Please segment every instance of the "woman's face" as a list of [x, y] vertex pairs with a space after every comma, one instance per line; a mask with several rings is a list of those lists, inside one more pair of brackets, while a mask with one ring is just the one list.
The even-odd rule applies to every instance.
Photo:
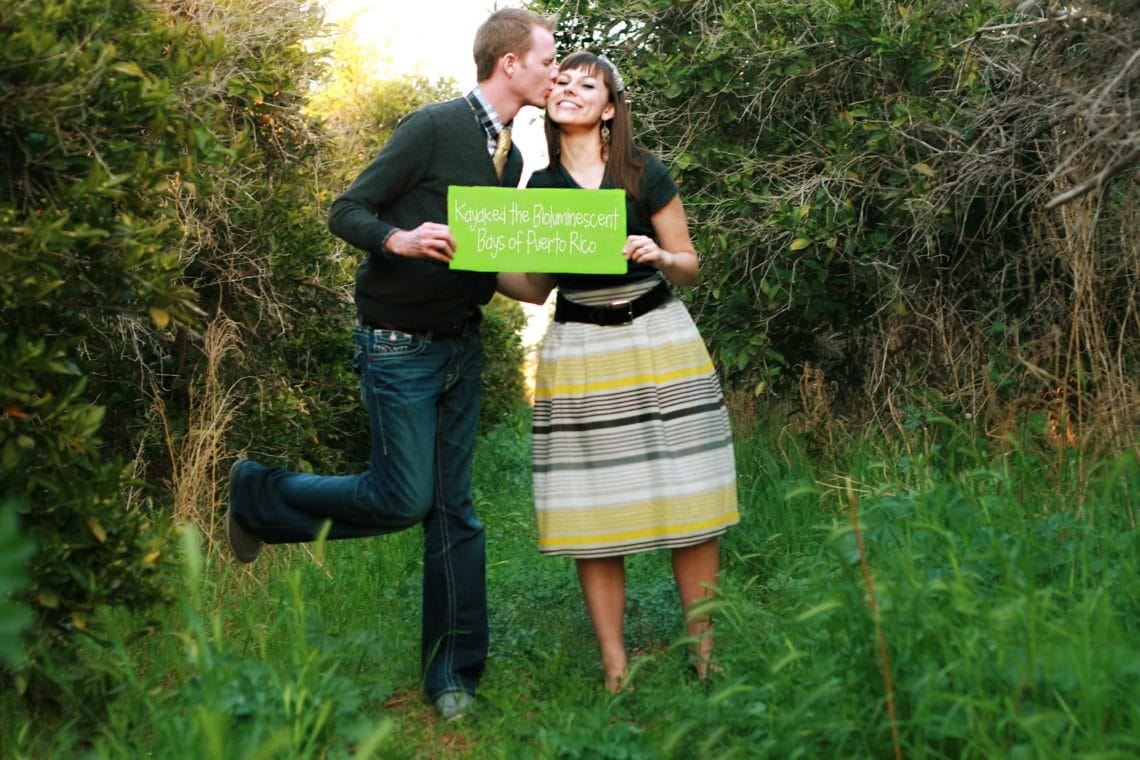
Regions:
[[547, 115], [553, 122], [561, 126], [594, 126], [602, 121], [613, 118], [614, 108], [604, 79], [600, 74], [595, 75], [588, 70], [579, 68], [560, 71], [547, 101]]

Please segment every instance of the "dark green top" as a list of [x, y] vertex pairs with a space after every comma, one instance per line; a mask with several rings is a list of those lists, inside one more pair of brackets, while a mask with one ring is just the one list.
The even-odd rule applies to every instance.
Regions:
[[[639, 183], [638, 196], [639, 203], [635, 203], [627, 194], [626, 200], [627, 222], [627, 235], [645, 235], [657, 240], [650, 217], [673, 199], [679, 193], [664, 164], [657, 157], [650, 154]], [[559, 274], [555, 276], [558, 288], [572, 290], [583, 290], [605, 288], [645, 279], [656, 274], [658, 270], [650, 264], [636, 264], [629, 262], [626, 274]], [[576, 188], [580, 187], [570, 174], [559, 164], [554, 165], [534, 173], [528, 181], [528, 187], [545, 188]], [[607, 172], [601, 184], [602, 188], [614, 188], [612, 181]]]
[[381, 246], [392, 229], [410, 230], [427, 221], [447, 224], [447, 186], [517, 186], [522, 170], [522, 154], [512, 146], [502, 181], [497, 180], [487, 146], [488, 136], [465, 97], [423, 107], [404, 118], [377, 156], [331, 207], [328, 224], [333, 233], [367, 254], [356, 271], [355, 301], [360, 314], [366, 323], [396, 325], [411, 330], [454, 331], [494, 295], [496, 274], [452, 270], [444, 263], [387, 254]]

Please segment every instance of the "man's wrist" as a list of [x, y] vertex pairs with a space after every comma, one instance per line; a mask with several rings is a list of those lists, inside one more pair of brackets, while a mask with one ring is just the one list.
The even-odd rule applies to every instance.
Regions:
[[395, 253], [395, 251], [389, 248], [390, 242], [396, 233], [400, 232], [400, 228], [393, 227], [390, 228], [382, 239], [380, 248], [382, 253]]

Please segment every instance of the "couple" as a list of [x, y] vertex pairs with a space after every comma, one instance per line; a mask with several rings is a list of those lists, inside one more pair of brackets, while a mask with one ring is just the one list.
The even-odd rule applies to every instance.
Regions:
[[[699, 677], [707, 675], [712, 642], [708, 615], [688, 613], [717, 580], [719, 535], [738, 520], [731, 440], [721, 391], [703, 344], [684, 306], [670, 295], [668, 283], [692, 284], [698, 264], [677, 190], [660, 161], [634, 147], [621, 77], [606, 58], [578, 52], [556, 65], [553, 20], [518, 8], [497, 10], [479, 27], [474, 46], [478, 86], [464, 97], [423, 108], [404, 118], [380, 153], [330, 209], [329, 229], [366, 254], [356, 273], [356, 350], [373, 443], [368, 472], [346, 476], [307, 475], [240, 459], [231, 469], [226, 535], [237, 559], [250, 563], [266, 543], [310, 542], [328, 522], [328, 539], [371, 536], [423, 525], [424, 559], [421, 662], [425, 690], [443, 719], [458, 717], [469, 708], [488, 652], [484, 529], [474, 514], [470, 480], [483, 359], [479, 332], [480, 310], [497, 288], [514, 297], [541, 303], [558, 286], [557, 310], [540, 358], [534, 417], [534, 481], [542, 553], [573, 557], [602, 653], [607, 689], [620, 690], [628, 666], [622, 631], [625, 601], [624, 554], [669, 547]], [[491, 274], [448, 269], [455, 244], [446, 223], [447, 185], [518, 185], [522, 156], [509, 142], [510, 122], [523, 105], [545, 106], [550, 167], [533, 175], [530, 187], [625, 188], [629, 223], [626, 276]]]

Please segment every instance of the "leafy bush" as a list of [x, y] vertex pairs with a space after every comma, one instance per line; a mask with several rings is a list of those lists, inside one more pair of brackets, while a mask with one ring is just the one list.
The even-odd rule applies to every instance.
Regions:
[[193, 293], [179, 282], [178, 227], [171, 176], [194, 177], [195, 165], [218, 159], [194, 115], [182, 110], [177, 91], [190, 83], [194, 64], [184, 55], [166, 55], [166, 51], [183, 50], [190, 39], [185, 25], [165, 23], [146, 8], [124, 0], [48, 1], [5, 5], [0, 26], [0, 140], [9, 148], [0, 159], [0, 400], [4, 412], [0, 492], [26, 505], [20, 522], [39, 548], [30, 565], [32, 582], [28, 597], [37, 618], [39, 653], [45, 656], [72, 632], [85, 629], [95, 609], [104, 604], [145, 605], [164, 597], [165, 539], [154, 518], [121, 498], [132, 476], [119, 451], [106, 451], [100, 431], [106, 418], [138, 413], [120, 405], [117, 376], [104, 385], [93, 376], [92, 365], [126, 348], [115, 338], [125, 331], [149, 334], [156, 341], [176, 322], [189, 322], [195, 313]]
[[[21, 528], [36, 543], [26, 600], [36, 615], [32, 665], [77, 688], [85, 674], [69, 667], [74, 633], [99, 634], [97, 610], [107, 604], [142, 610], [169, 597], [170, 518], [193, 520], [209, 535], [216, 526], [218, 482], [233, 449], [250, 449], [311, 469], [343, 471], [366, 460], [368, 443], [350, 361], [353, 317], [349, 293], [355, 259], [324, 227], [327, 206], [360, 148], [360, 134], [381, 141], [385, 130], [361, 128], [438, 95], [445, 86], [403, 81], [355, 103], [357, 115], [342, 143], [328, 139], [307, 106], [312, 84], [322, 74], [319, 8], [301, 0], [136, 3], [130, 0], [51, 0], [6, 5], [0, 14], [0, 138], [9, 148], [0, 161], [0, 497], [22, 503]], [[489, 321], [490, 355], [508, 364], [513, 354], [510, 311], [497, 306]], [[493, 376], [494, 393], [515, 390], [506, 365]]]
[[[703, 262], [703, 285], [687, 296], [721, 370], [733, 386], [794, 399], [798, 380], [816, 371], [853, 416], [879, 411], [902, 423], [898, 410], [925, 390], [937, 391], [951, 408], [985, 416], [994, 428], [1016, 427], [1016, 415], [1047, 410], [1062, 428], [1128, 444], [1137, 416], [1135, 379], [1140, 337], [1130, 307], [1137, 256], [1136, 183], [1121, 173], [1138, 155], [1133, 56], [1140, 36], [1140, 5], [1104, 0], [1077, 6], [1014, 2], [744, 1], [597, 0], [575, 4], [559, 26], [560, 50], [589, 46], [607, 52], [624, 71], [641, 137], [674, 167]], [[1060, 211], [1047, 207], [1051, 195], [1098, 176], [1106, 183], [1100, 194], [1082, 195]], [[534, 5], [561, 10], [567, 4], [553, 1]]]
[[[8, 4], [0, 13], [0, 139], [11, 148], [0, 159], [0, 426], [0, 493], [25, 505], [21, 527], [37, 544], [27, 598], [37, 618], [32, 665], [56, 683], [51, 700], [82, 683], [86, 674], [71, 663], [74, 633], [99, 635], [97, 610], [106, 604], [142, 609], [169, 597], [171, 507], [190, 497], [201, 502], [189, 516], [213, 525], [213, 474], [225, 450], [224, 434], [248, 377], [266, 377], [271, 392], [282, 375], [274, 335], [288, 335], [303, 345], [329, 333], [320, 319], [341, 296], [319, 281], [331, 253], [311, 169], [320, 140], [301, 110], [319, 55], [303, 45], [320, 27], [311, 7], [292, 0], [263, 0], [243, 8], [225, 2], [155, 5], [121, 0]], [[212, 356], [205, 321], [240, 326], [246, 348], [243, 366]], [[212, 393], [224, 406], [205, 409], [200, 400]]]

